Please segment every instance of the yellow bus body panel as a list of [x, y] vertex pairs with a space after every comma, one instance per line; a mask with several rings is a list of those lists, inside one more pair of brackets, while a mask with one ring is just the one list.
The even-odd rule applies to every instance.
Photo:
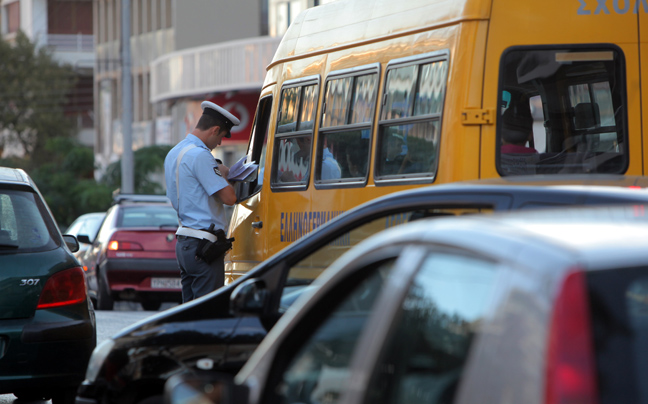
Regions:
[[[504, 51], [511, 47], [527, 45], [586, 44], [614, 44], [624, 53], [626, 70], [629, 159], [628, 175], [644, 175], [644, 162], [648, 156], [648, 144], [641, 139], [648, 122], [642, 122], [642, 115], [648, 116], [648, 91], [641, 92], [648, 80], [641, 81], [641, 66], [648, 64], [648, 10], [642, 10], [644, 0], [607, 1], [604, 8], [599, 0], [411, 0], [396, 2], [389, 0], [341, 0], [301, 12], [287, 31], [268, 69], [263, 92], [271, 91], [274, 97], [262, 191], [236, 207], [229, 234], [237, 239], [226, 261], [227, 276], [230, 281], [338, 215], [360, 204], [386, 194], [415, 187], [473, 179], [499, 177], [496, 167], [496, 116], [484, 124], [466, 124], [462, 113], [469, 110], [498, 111], [500, 61]], [[386, 67], [393, 60], [435, 52], [447, 52], [449, 65], [441, 126], [438, 168], [433, 181], [386, 185], [374, 182], [377, 132], [380, 108], [376, 109], [372, 127], [371, 156], [367, 184], [363, 187], [317, 189], [312, 178], [304, 191], [274, 191], [270, 188], [272, 163], [276, 153], [273, 147], [282, 86], [286, 81], [315, 76], [319, 79], [318, 118], [324, 97], [324, 84], [329, 74], [340, 70], [380, 64], [377, 100], [382, 100]], [[316, 119], [312, 145], [318, 145], [319, 123]], [[250, 229], [251, 221], [263, 221], [263, 229]], [[328, 258], [323, 256], [321, 265], [328, 265]], [[311, 168], [316, 156], [313, 148]], [[640, 7], [634, 12], [637, 1]]]

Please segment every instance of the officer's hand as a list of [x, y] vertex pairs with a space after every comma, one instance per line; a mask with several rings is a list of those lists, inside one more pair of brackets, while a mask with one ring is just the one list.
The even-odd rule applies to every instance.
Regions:
[[223, 178], [228, 179], [230, 169], [229, 168], [223, 164], [219, 164], [218, 167], [218, 168], [221, 173], [223, 177]]

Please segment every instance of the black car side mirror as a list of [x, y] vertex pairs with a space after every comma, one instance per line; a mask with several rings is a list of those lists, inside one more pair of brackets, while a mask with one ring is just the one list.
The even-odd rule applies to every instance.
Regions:
[[164, 404], [192, 404], [196, 403], [207, 404], [211, 403], [218, 404], [247, 404], [249, 393], [246, 387], [234, 384], [234, 375], [219, 373], [203, 373], [201, 374], [179, 374], [172, 377], [165, 383], [164, 394]]
[[79, 234], [77, 237], [78, 241], [81, 243], [88, 244], [92, 244], [92, 242], [89, 237], [88, 235], [83, 234]]
[[254, 315], [262, 314], [267, 307], [267, 305], [269, 298], [269, 294], [264, 281], [257, 279], [249, 279], [236, 287], [232, 293], [230, 299], [230, 313], [235, 316]]
[[71, 235], [63, 235], [63, 238], [66, 244], [66, 245], [72, 253], [79, 251], [80, 245], [79, 247], [79, 243], [75, 237]]

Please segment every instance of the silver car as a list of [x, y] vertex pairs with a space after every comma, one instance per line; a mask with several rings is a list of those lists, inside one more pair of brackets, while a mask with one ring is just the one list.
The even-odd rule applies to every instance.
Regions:
[[620, 208], [604, 207], [546, 211], [533, 211], [419, 220], [381, 232], [359, 244], [335, 262], [275, 325], [237, 376], [220, 375], [204, 376], [178, 375], [167, 381], [166, 398], [170, 403], [213, 402], [224, 404], [301, 403], [307, 404], [468, 403], [647, 403], [648, 349], [648, 212], [643, 204]]

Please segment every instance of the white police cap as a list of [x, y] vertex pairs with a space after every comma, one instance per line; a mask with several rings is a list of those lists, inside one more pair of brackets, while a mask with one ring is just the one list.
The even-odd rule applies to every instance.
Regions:
[[208, 101], [204, 101], [200, 104], [203, 110], [203, 114], [206, 114], [220, 119], [224, 121], [227, 126], [228, 133], [225, 137], [229, 138], [232, 135], [228, 132], [233, 126], [237, 126], [240, 124], [240, 120], [235, 116], [225, 109], [212, 102]]

